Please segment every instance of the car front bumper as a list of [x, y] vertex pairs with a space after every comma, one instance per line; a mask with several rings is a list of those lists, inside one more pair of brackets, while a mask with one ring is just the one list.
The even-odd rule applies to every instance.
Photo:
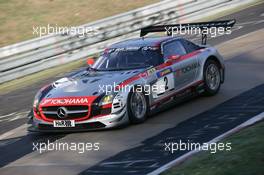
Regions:
[[111, 128], [113, 128], [129, 123], [129, 120], [127, 114], [126, 107], [124, 107], [120, 112], [99, 117], [97, 117], [82, 121], [76, 121], [75, 123], [75, 127], [61, 127], [63, 128], [54, 127], [52, 122], [47, 122], [43, 120], [37, 119], [32, 112], [29, 115], [29, 120], [28, 125], [29, 123], [28, 131], [33, 132], [76, 132], [92, 130], [101, 130]]

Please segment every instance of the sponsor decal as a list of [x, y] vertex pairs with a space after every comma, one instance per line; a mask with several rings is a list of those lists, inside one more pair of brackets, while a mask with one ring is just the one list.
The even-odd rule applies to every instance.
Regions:
[[176, 73], [176, 77], [180, 77], [181, 75], [181, 70], [179, 69], [175, 71]]
[[172, 72], [172, 69], [171, 68], [167, 68], [159, 72], [157, 72], [157, 75], [159, 78], [164, 76]]
[[199, 67], [201, 65], [198, 63], [192, 63], [194, 64], [190, 64], [186, 66], [175, 71], [176, 73], [176, 77], [182, 76], [181, 75], [189, 72]]
[[148, 76], [153, 74], [154, 72], [155, 74], [156, 69], [154, 68], [150, 68], [152, 69], [147, 70], [147, 74]]
[[186, 73], [197, 68], [198, 66], [199, 68], [199, 63], [194, 63], [189, 65], [188, 65], [182, 68], [181, 67], [181, 72], [184, 73]]
[[66, 97], [64, 98], [47, 98], [43, 99], [41, 103], [40, 102], [40, 106], [54, 106], [71, 105], [87, 105], [91, 103], [96, 97]]

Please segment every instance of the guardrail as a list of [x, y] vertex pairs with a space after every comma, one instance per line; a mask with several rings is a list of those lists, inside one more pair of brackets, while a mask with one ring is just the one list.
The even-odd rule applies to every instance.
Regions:
[[90, 23], [78, 27], [92, 28], [98, 27], [99, 33], [90, 38], [91, 37], [81, 37], [77, 35], [63, 34], [53, 34], [12, 45], [0, 48], [0, 83], [8, 81], [36, 72], [76, 60], [84, 58], [88, 56], [99, 52], [108, 45], [126, 38], [138, 37], [139, 35], [138, 31], [143, 27], [156, 24], [165, 23], [177, 23], [183, 20], [196, 20], [202, 17], [210, 15], [218, 8], [230, 8], [233, 6], [241, 5], [241, 3], [248, 3], [254, 0], [213, 0], [209, 1], [205, 0], [185, 0], [183, 4], [179, 1], [171, 0], [167, 0], [141, 8], [121, 14]]

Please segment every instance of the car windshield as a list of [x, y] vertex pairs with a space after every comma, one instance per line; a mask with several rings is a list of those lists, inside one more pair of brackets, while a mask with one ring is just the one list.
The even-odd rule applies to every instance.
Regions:
[[92, 67], [93, 69], [98, 70], [103, 70], [107, 71], [116, 70], [120, 70], [135, 69], [142, 68], [159, 65], [162, 61], [162, 58], [160, 53], [157, 47], [143, 47], [139, 48], [133, 47], [135, 48], [122, 48], [108, 49], [100, 56]]

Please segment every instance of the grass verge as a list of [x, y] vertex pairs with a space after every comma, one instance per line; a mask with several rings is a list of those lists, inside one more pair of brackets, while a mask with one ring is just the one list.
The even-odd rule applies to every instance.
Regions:
[[230, 152], [224, 151], [219, 151], [214, 154], [207, 152], [200, 152], [195, 156], [187, 160], [180, 165], [174, 167], [161, 174], [164, 175], [225, 175], [264, 175], [264, 121], [263, 121], [255, 125], [245, 129], [228, 138], [223, 140], [223, 143], [231, 142], [232, 148]]
[[0, 0], [0, 47], [33, 38], [38, 36], [33, 35], [33, 26], [46, 26], [49, 24], [52, 26], [75, 26], [84, 24], [93, 21], [118, 14], [154, 3], [160, 0], [113, 0], [109, 1], [105, 0]]

